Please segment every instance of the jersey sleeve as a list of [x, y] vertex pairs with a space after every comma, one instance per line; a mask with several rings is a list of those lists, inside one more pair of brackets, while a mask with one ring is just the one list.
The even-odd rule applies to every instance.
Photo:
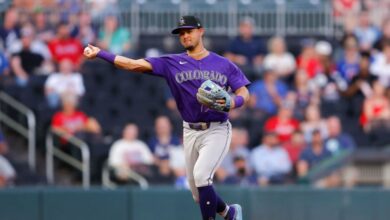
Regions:
[[229, 75], [228, 79], [228, 83], [234, 93], [237, 89], [238, 89], [244, 86], [246, 86], [250, 84], [250, 82], [246, 77], [244, 74], [235, 64], [231, 63], [230, 64]]
[[166, 56], [163, 56], [159, 57], [153, 57], [145, 58], [146, 61], [150, 63], [152, 67], [152, 71], [151, 74], [163, 77], [166, 75], [167, 71], [167, 61], [168, 57]]

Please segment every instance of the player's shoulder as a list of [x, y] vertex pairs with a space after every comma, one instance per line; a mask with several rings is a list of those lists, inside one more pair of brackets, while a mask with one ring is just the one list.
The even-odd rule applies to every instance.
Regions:
[[213, 56], [214, 61], [215, 60], [218, 60], [227, 64], [230, 66], [235, 66], [235, 65], [232, 61], [225, 57], [218, 54], [214, 52], [210, 52], [211, 56]]

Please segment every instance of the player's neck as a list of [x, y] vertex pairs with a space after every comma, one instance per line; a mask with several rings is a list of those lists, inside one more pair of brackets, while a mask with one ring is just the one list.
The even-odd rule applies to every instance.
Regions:
[[192, 50], [187, 50], [187, 55], [193, 58], [194, 59], [199, 60], [209, 55], [209, 51], [206, 48], [202, 47], [198, 47], [200, 48], [196, 48]]

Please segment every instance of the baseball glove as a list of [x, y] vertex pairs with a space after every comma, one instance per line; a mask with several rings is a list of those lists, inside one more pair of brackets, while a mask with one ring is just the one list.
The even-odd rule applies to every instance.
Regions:
[[211, 81], [212, 80], [208, 80], [204, 82], [203, 82], [201, 86], [198, 88], [198, 91], [196, 95], [198, 102], [208, 107], [208, 108], [222, 112], [227, 112], [230, 110], [231, 106], [231, 96], [221, 87], [217, 84]]

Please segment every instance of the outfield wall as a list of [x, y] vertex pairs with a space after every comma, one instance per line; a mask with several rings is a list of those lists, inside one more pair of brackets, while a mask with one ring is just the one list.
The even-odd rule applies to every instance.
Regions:
[[[193, 202], [189, 191], [177, 190], [170, 188], [160, 187], [150, 189], [145, 191], [133, 188], [112, 190], [96, 189], [85, 190], [76, 188], [20, 188], [0, 190], [0, 220], [128, 220], [201, 220], [197, 205]], [[377, 189], [331, 190], [323, 190], [303, 188], [271, 188], [267, 189], [249, 188], [223, 188], [218, 190], [227, 202], [237, 202], [243, 205], [244, 213], [244, 220], [390, 220], [390, 191]]]

